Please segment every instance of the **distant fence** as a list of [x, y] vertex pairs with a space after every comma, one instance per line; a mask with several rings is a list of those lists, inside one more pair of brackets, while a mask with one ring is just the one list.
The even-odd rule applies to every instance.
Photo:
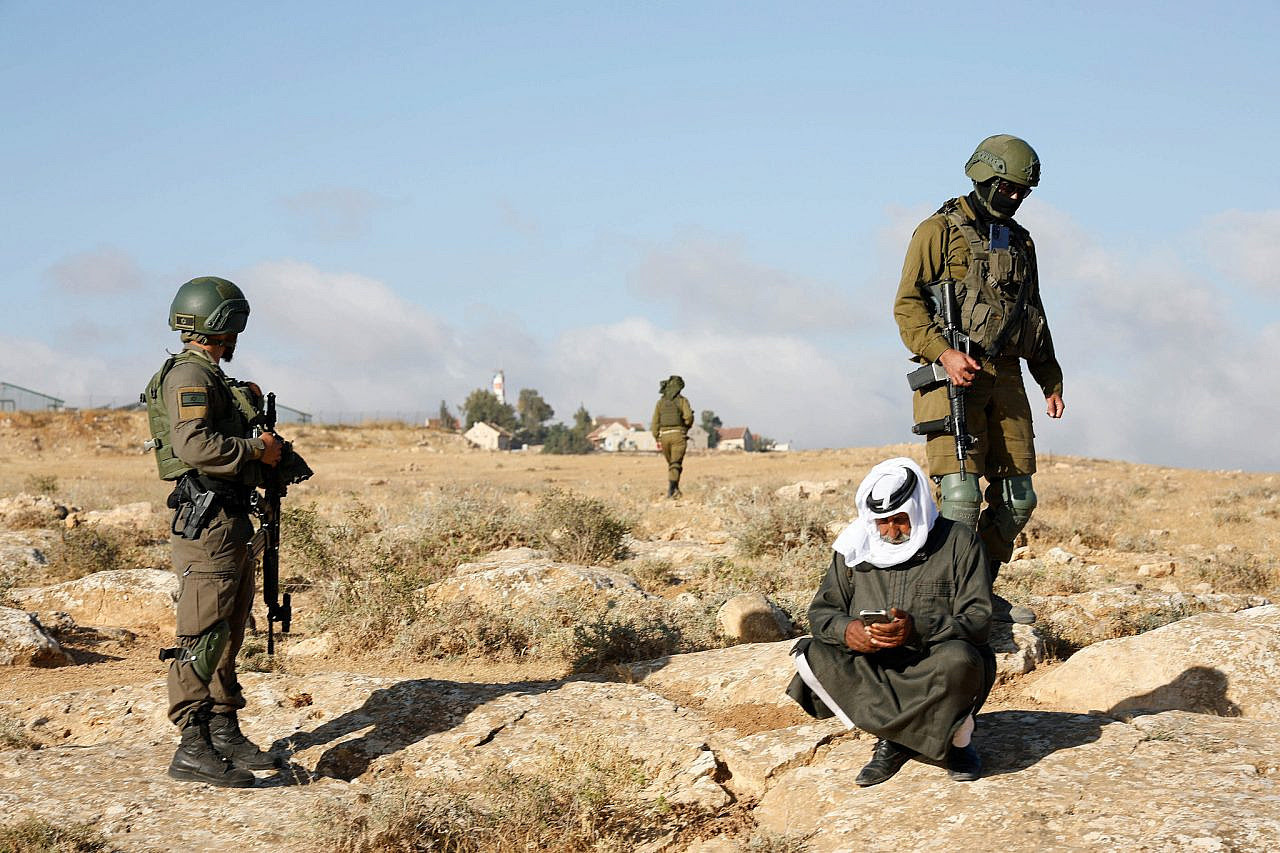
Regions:
[[350, 411], [326, 411], [322, 410], [311, 412], [312, 424], [353, 425], [374, 422], [400, 422], [420, 426], [425, 425], [427, 418], [438, 416], [438, 409], [433, 410], [372, 410]]

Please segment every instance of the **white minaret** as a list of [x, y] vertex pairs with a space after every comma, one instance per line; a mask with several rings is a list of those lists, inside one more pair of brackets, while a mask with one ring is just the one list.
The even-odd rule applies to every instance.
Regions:
[[504, 372], [500, 369], [495, 372], [492, 382], [492, 389], [499, 402], [505, 404], [504, 377]]

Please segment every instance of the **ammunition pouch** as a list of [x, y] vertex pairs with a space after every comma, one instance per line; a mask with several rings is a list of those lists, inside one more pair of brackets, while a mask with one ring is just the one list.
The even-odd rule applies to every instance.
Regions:
[[163, 661], [174, 661], [178, 665], [189, 664], [196, 675], [203, 683], [209, 683], [230, 638], [230, 626], [226, 620], [220, 620], [200, 635], [192, 639], [191, 645], [183, 645], [159, 650], [159, 659]]

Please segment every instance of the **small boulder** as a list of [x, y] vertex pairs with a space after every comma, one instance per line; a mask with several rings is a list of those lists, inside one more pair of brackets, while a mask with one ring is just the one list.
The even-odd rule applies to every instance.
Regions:
[[325, 633], [290, 643], [285, 652], [290, 657], [322, 657], [330, 653], [335, 646], [332, 634]]
[[74, 513], [67, 517], [68, 526], [75, 526], [69, 522], [74, 518], [77, 524], [109, 526], [138, 532], [147, 530], [152, 525], [153, 515], [153, 505], [149, 502], [137, 502], [117, 506], [109, 510], [97, 510]]
[[1060, 547], [1054, 547], [1047, 550], [1044, 556], [1047, 561], [1051, 563], [1063, 565], [1070, 564], [1078, 561], [1079, 558], [1073, 554]]
[[1232, 613], [1203, 613], [1136, 636], [1102, 642], [1086, 647], [1034, 684], [1030, 694], [1037, 700], [1083, 711], [1100, 710], [1118, 714], [1173, 710], [1280, 720], [1280, 702], [1274, 686], [1275, 673], [1280, 670], [1280, 606], [1266, 605]]
[[52, 586], [14, 589], [8, 594], [12, 600], [25, 609], [37, 611], [63, 611], [79, 624], [116, 626], [137, 629], [172, 630], [175, 622], [174, 608], [177, 598], [179, 585], [177, 576], [171, 571], [155, 569], [132, 569], [96, 572], [85, 577]]
[[1172, 576], [1176, 570], [1176, 563], [1170, 560], [1140, 565], [1137, 571], [1139, 576], [1156, 578]]
[[840, 486], [840, 481], [836, 480], [826, 481], [800, 481], [777, 489], [774, 493], [777, 497], [786, 500], [802, 500], [836, 494]]
[[53, 637], [43, 629], [35, 617], [26, 611], [0, 606], [0, 666], [50, 667], [71, 664], [73, 660]]
[[775, 642], [790, 637], [792, 626], [790, 620], [783, 612], [762, 595], [754, 593], [742, 593], [731, 598], [721, 607], [717, 615], [717, 625], [725, 635], [739, 642], [748, 643]]

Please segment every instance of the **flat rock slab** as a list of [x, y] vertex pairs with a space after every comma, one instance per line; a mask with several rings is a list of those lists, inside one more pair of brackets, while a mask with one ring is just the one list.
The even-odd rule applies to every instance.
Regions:
[[1280, 695], [1275, 687], [1280, 674], [1280, 606], [1270, 605], [1228, 614], [1203, 613], [1142, 634], [1088, 646], [1034, 684], [1030, 692], [1038, 701], [1083, 711], [1100, 710], [1115, 714], [1133, 714], [1148, 710], [1183, 710], [1280, 720]]
[[851, 781], [871, 755], [872, 741], [839, 741], [809, 765], [778, 777], [754, 813], [759, 823], [776, 832], [813, 833], [808, 841], [811, 851], [1102, 850], [1266, 850], [1280, 847], [1279, 725], [1270, 721], [1229, 720], [1171, 712], [1125, 724], [1105, 717], [1046, 712], [1006, 711], [980, 715], [975, 741], [986, 762], [986, 776], [973, 783], [953, 783], [942, 768], [912, 760], [889, 782], [859, 790]]
[[133, 569], [96, 572], [79, 579], [47, 587], [33, 587], [10, 590], [9, 597], [21, 608], [37, 611], [61, 611], [70, 615], [78, 624], [123, 627], [135, 630], [173, 631], [175, 623], [175, 607], [178, 591], [178, 579], [172, 571], [157, 569]]
[[208, 851], [212, 853], [244, 853], [248, 851], [319, 849], [325, 827], [315, 819], [321, 806], [339, 802], [352, 807], [364, 786], [321, 778], [303, 786], [287, 784], [278, 777], [253, 789], [224, 789], [170, 780], [165, 773], [175, 743], [156, 744], [136, 743], [72, 747], [54, 747], [33, 751], [0, 752], [0, 808], [6, 822], [29, 816], [56, 823], [90, 823], [110, 838], [117, 849], [134, 853], [168, 853], [172, 851]]

